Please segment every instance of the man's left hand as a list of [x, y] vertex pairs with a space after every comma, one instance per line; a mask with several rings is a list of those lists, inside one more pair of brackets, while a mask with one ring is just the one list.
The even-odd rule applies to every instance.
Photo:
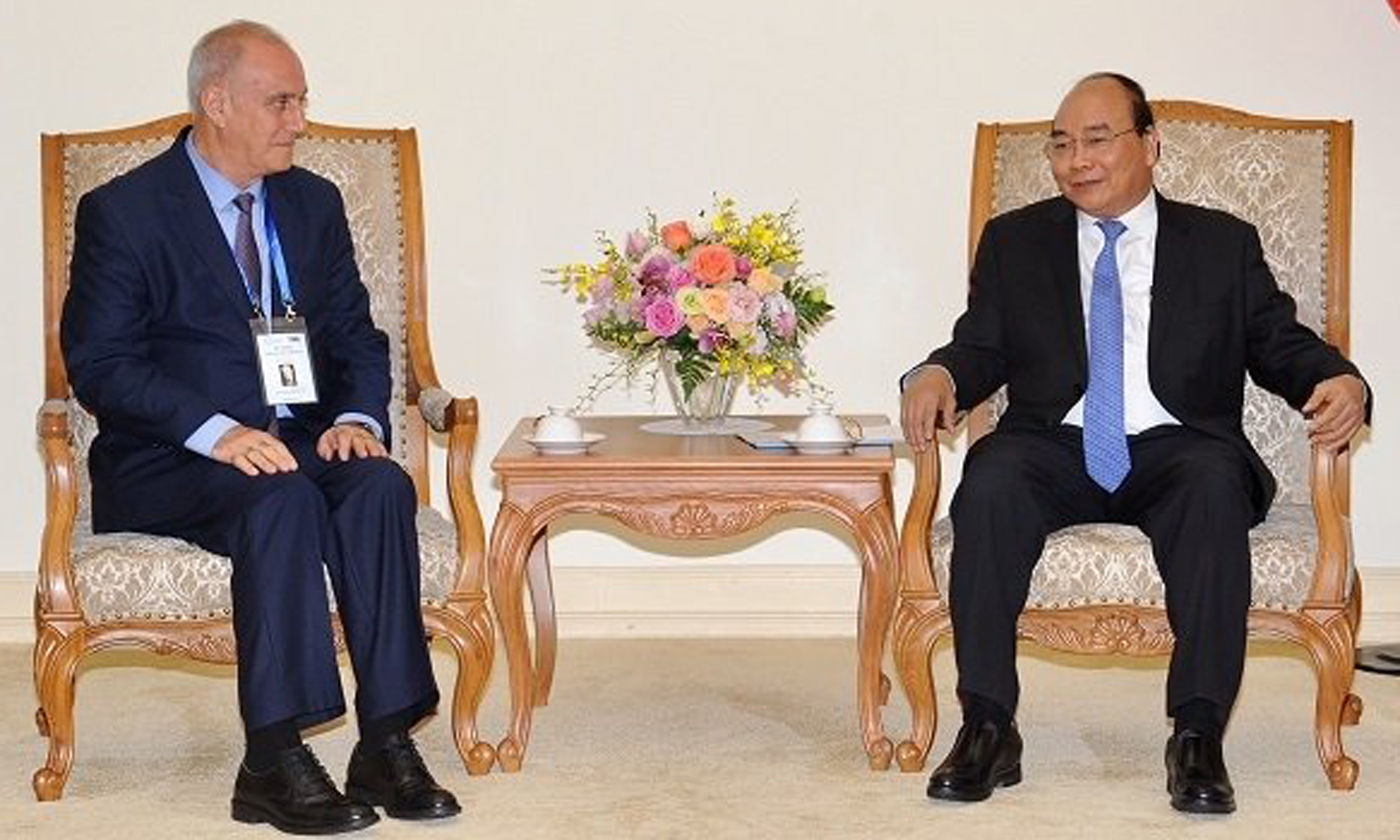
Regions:
[[386, 457], [387, 452], [382, 442], [367, 428], [358, 424], [347, 423], [334, 425], [325, 431], [318, 441], [316, 449], [321, 458], [327, 461], [335, 460], [346, 461], [355, 458]]
[[1335, 451], [1346, 445], [1363, 424], [1365, 417], [1366, 388], [1362, 380], [1354, 375], [1344, 374], [1324, 380], [1316, 385], [1302, 411], [1309, 420], [1309, 436], [1312, 443], [1325, 449]]

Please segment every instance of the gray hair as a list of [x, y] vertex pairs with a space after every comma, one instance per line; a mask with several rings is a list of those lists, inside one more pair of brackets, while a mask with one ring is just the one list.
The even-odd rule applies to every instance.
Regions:
[[201, 95], [210, 84], [222, 79], [236, 64], [242, 56], [246, 41], [256, 39], [291, 48], [283, 36], [267, 25], [249, 20], [234, 20], [204, 34], [196, 43], [191, 52], [187, 73], [187, 94], [191, 113], [202, 114]]

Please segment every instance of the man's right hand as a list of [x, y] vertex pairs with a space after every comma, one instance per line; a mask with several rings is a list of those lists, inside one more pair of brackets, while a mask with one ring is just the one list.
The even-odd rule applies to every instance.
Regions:
[[938, 429], [950, 430], [957, 421], [955, 389], [951, 375], [945, 368], [935, 365], [919, 370], [908, 379], [902, 398], [901, 411], [901, 422], [907, 442], [917, 452], [923, 452], [934, 440]]
[[296, 471], [298, 467], [295, 458], [280, 439], [267, 432], [238, 424], [230, 429], [219, 438], [211, 453], [214, 460], [233, 466], [249, 476]]

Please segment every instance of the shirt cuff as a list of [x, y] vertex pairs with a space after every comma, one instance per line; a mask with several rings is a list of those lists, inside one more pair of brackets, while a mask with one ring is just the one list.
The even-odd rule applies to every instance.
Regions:
[[382, 443], [384, 439], [382, 426], [374, 418], [368, 415], [356, 412], [345, 412], [335, 417], [335, 424], [358, 424], [367, 427]]
[[209, 458], [213, 458], [213, 449], [223, 435], [233, 428], [239, 425], [235, 420], [221, 413], [216, 413], [209, 418], [184, 441], [184, 448]]

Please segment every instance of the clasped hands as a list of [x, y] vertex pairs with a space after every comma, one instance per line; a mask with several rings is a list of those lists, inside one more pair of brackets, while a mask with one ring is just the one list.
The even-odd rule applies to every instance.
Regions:
[[[233, 466], [249, 476], [290, 472], [298, 470], [298, 463], [283, 441], [268, 432], [241, 425], [232, 428], [219, 438], [211, 454], [215, 460]], [[353, 458], [385, 457], [388, 453], [383, 444], [370, 430], [359, 424], [348, 423], [333, 425], [323, 433], [317, 442], [316, 451], [321, 459], [347, 461]]]

